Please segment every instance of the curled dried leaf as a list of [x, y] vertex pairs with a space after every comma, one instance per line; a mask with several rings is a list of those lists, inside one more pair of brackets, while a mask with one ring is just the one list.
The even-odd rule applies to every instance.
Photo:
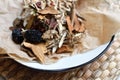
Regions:
[[28, 56], [32, 57], [36, 57], [35, 56], [32, 51], [28, 48], [26, 48], [23, 44], [20, 49], [28, 54]]

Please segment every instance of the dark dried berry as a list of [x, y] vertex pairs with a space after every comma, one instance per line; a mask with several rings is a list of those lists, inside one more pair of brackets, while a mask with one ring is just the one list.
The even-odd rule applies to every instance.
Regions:
[[32, 29], [27, 31], [26, 31], [24, 35], [24, 39], [25, 38], [27, 42], [34, 43], [39, 43], [43, 41], [42, 37], [41, 39], [42, 33], [38, 30]]
[[24, 21], [22, 19], [16, 18], [13, 22], [13, 26], [16, 28], [24, 28], [24, 24], [23, 26]]
[[21, 32], [22, 30], [19, 28], [15, 29], [12, 31], [12, 39], [15, 43], [19, 44], [23, 42], [24, 38]]
[[40, 20], [41, 19], [35, 18], [31, 27], [31, 29], [35, 29], [41, 31], [43, 33], [48, 30], [48, 26], [45, 22]]

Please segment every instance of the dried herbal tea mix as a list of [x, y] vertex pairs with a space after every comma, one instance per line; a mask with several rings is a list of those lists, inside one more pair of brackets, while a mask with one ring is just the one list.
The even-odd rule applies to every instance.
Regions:
[[35, 57], [35, 60], [40, 62], [41, 63], [45, 64], [47, 59], [48, 60], [55, 61], [63, 57], [69, 56], [74, 54], [75, 49], [78, 49], [78, 51], [84, 51], [84, 47], [82, 43], [82, 38], [84, 38], [85, 37], [87, 33], [84, 24], [85, 19], [80, 16], [77, 12], [75, 8], [76, 7], [75, 5], [77, 1], [78, 0], [24, 0], [24, 7], [22, 12], [20, 16], [14, 20], [13, 25], [14, 26], [9, 28], [12, 30], [12, 39], [15, 43], [20, 44], [21, 48], [21, 50], [25, 51], [26, 53], [27, 54], [32, 57]]

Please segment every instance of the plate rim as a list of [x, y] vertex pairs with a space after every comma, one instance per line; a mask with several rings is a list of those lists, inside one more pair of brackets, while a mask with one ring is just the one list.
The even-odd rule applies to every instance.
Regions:
[[62, 72], [67, 71], [80, 67], [82, 67], [93, 62], [97, 59], [99, 58], [106, 52], [113, 42], [114, 41], [115, 35], [113, 35], [110, 40], [106, 48], [97, 56], [89, 61], [88, 61], [85, 63], [75, 66], [69, 68], [57, 69], [52, 70], [40, 69], [35, 68], [25, 65], [20, 62], [16, 60], [15, 61], [20, 64], [31, 69], [42, 71], [47, 72]]

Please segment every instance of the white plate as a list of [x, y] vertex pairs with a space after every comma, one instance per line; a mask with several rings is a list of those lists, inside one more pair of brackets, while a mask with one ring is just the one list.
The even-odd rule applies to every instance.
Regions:
[[26, 66], [32, 68], [40, 70], [51, 71], [62, 71], [71, 69], [86, 65], [86, 64], [90, 63], [94, 61], [104, 54], [105, 52], [110, 46], [114, 38], [114, 36], [113, 36], [110, 42], [106, 43], [107, 44], [102, 45], [97, 48], [82, 54], [75, 55], [73, 56], [60, 59], [59, 61], [53, 64], [48, 65], [44, 65], [37, 62], [26, 62], [18, 61], [17, 59], [17, 62], [21, 63], [21, 64]]

